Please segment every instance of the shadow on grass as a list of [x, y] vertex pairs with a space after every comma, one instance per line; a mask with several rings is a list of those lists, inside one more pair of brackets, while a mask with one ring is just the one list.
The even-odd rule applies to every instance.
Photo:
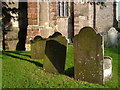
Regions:
[[24, 56], [31, 58], [31, 56], [29, 55], [21, 54], [21, 51], [6, 51], [4, 52], [12, 53]]
[[8, 54], [11, 53], [18, 54], [13, 52], [7, 51], [7, 52], [3, 52], [3, 54], [9, 56], [13, 58], [16, 58], [22, 60], [27, 61], [34, 64], [39, 67], [43, 67], [43, 64], [39, 63], [38, 62], [27, 59], [22, 58], [14, 55]]
[[29, 55], [25, 55], [18, 52], [13, 52], [16, 54], [23, 55], [21, 56], [26, 56], [30, 58], [32, 57]]
[[72, 78], [74, 78], [74, 67], [70, 67], [72, 68], [67, 68], [69, 69], [65, 70], [64, 74]]

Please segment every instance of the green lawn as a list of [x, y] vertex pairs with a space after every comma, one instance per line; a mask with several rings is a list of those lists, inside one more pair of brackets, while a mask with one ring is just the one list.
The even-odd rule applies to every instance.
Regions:
[[65, 73], [64, 75], [57, 75], [50, 73], [45, 72], [42, 67], [43, 67], [43, 60], [36, 60], [30, 59], [30, 52], [26, 51], [3, 51], [2, 70], [2, 87], [5, 88], [118, 88], [118, 49], [105, 49], [105, 55], [107, 56], [111, 56], [113, 59], [113, 76], [111, 80], [109, 81], [103, 86], [97, 84], [87, 83], [89, 82], [78, 81], [74, 80], [73, 75], [73, 62], [74, 58], [73, 53], [73, 45], [69, 45], [66, 62]]

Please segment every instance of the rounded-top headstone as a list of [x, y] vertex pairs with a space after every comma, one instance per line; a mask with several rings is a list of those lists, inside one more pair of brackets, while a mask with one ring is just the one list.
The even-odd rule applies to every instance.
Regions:
[[118, 41], [118, 31], [113, 27], [112, 26], [108, 32], [108, 47], [113, 48], [117, 47]]
[[31, 43], [33, 43], [39, 40], [43, 40], [44, 39], [40, 36], [35, 36], [33, 40], [30, 40]]
[[79, 34], [74, 37], [74, 71], [75, 79], [79, 80], [86, 81], [93, 83], [96, 83], [103, 84], [103, 49], [104, 51], [103, 46], [103, 38], [100, 34], [96, 32], [96, 30], [90, 27], [85, 27], [80, 30]]
[[61, 36], [63, 35], [59, 32], [55, 32], [52, 36], [48, 37], [50, 38], [59, 37], [57, 36]]
[[31, 39], [31, 58], [34, 59], [43, 59], [45, 54], [44, 55], [45, 51], [46, 40], [44, 39], [40, 36], [36, 36], [32, 41]]
[[44, 39], [40, 36], [37, 36], [33, 39], [36, 40], [41, 40]]

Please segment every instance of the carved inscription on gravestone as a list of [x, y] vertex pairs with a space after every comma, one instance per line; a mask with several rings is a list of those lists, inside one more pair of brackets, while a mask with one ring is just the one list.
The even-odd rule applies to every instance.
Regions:
[[65, 65], [66, 55], [67, 43], [67, 39], [66, 41], [65, 37], [64, 37], [59, 33], [57, 32], [55, 33], [47, 39], [46, 43], [45, 54], [44, 63], [43, 68], [44, 66], [45, 71], [54, 73], [58, 74], [59, 73], [63, 73], [64, 71]]
[[99, 34], [97, 34], [95, 30], [93, 28], [89, 27], [85, 27], [80, 30], [79, 34], [74, 37], [74, 71], [75, 79], [89, 82], [94, 83], [103, 84], [103, 39], [102, 41], [103, 37]]
[[35, 39], [31, 41], [31, 58], [36, 59], [43, 59], [45, 54], [45, 48], [46, 40], [44, 39], [40, 36], [37, 36], [34, 38]]

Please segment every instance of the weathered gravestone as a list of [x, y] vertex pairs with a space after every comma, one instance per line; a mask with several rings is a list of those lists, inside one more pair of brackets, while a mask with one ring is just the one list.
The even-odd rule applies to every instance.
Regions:
[[79, 34], [74, 37], [74, 71], [75, 79], [89, 82], [94, 83], [102, 84], [104, 83], [103, 80], [103, 42], [104, 44], [103, 39], [103, 37], [99, 34], [97, 34], [95, 30], [93, 28], [89, 27], [85, 27], [80, 30]]
[[36, 36], [33, 41], [32, 39], [31, 42], [31, 58], [34, 59], [43, 59], [45, 54], [45, 48], [46, 40], [44, 39], [40, 36]]
[[103, 35], [104, 39], [104, 47], [108, 47], [108, 35], [107, 31], [105, 31], [101, 33]]
[[103, 62], [104, 75], [104, 82], [111, 79], [112, 75], [112, 58], [108, 56], [104, 56], [104, 62], [103, 60], [104, 64]]
[[46, 43], [45, 54], [44, 62], [43, 66], [45, 71], [54, 73], [58, 74], [59, 73], [63, 73], [64, 71], [65, 65], [66, 55], [67, 41], [65, 38], [66, 37], [64, 37], [59, 33], [57, 32], [55, 33], [47, 39]]
[[112, 26], [108, 32], [108, 47], [113, 48], [117, 47], [118, 43], [118, 31], [113, 27]]

